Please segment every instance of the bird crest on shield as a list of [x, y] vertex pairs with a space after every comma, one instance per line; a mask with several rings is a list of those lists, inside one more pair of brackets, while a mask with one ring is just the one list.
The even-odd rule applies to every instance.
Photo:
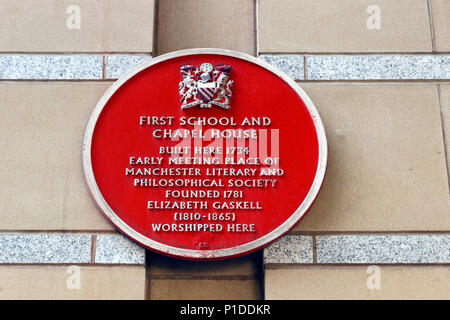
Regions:
[[182, 79], [179, 84], [179, 91], [181, 98], [181, 108], [182, 110], [198, 106], [201, 108], [210, 108], [214, 105], [224, 109], [230, 109], [230, 101], [232, 93], [233, 80], [230, 80], [231, 67], [227, 65], [221, 64], [214, 66], [210, 63], [203, 63], [198, 67], [191, 65], [185, 65], [181, 66], [180, 71], [182, 75]]

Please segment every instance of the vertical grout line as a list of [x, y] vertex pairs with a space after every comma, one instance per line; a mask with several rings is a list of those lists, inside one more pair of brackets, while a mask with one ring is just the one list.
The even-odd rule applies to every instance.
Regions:
[[95, 263], [96, 248], [97, 234], [96, 236], [95, 234], [91, 236], [91, 263]]
[[150, 251], [146, 249], [145, 252], [145, 284], [144, 300], [151, 300], [150, 291], [151, 290], [150, 286], [151, 282], [150, 269], [151, 264], [150, 263]]
[[308, 79], [307, 64], [307, 56], [305, 55], [303, 56], [304, 62], [304, 80], [307, 80]]
[[262, 266], [261, 269], [262, 274], [260, 278], [260, 286], [261, 300], [265, 300], [265, 272], [266, 274], [264, 259], [264, 249], [265, 251], [264, 247], [261, 251], [261, 255], [260, 253], [261, 258], [260, 262]]
[[448, 138], [446, 134], [445, 125], [446, 124], [444, 118], [444, 107], [441, 95], [441, 88], [440, 84], [437, 84], [438, 102], [440, 111], [441, 123], [443, 139], [444, 149], [444, 153], [445, 163], [447, 171], [447, 175], [449, 191], [450, 191], [450, 169], [449, 165], [450, 161], [449, 156], [449, 152], [450, 152], [447, 147]]
[[102, 79], [106, 79], [106, 70], [107, 60], [107, 56], [105, 55], [103, 55], [102, 66]]
[[154, 57], [158, 56], [158, 43], [157, 45], [158, 39], [158, 26], [159, 6], [159, 0], [154, 0], [154, 4], [153, 29], [153, 40], [152, 57]]
[[427, 0], [427, 5], [429, 17], [430, 29], [431, 38], [432, 46], [432, 52], [436, 52], [436, 47], [435, 34], [433, 17], [432, 13], [432, 9], [431, 0]]
[[317, 238], [316, 240], [316, 235], [313, 235], [312, 237], [313, 253], [313, 264], [317, 264], [317, 257], [316, 242]]
[[258, 6], [259, 0], [255, 0], [254, 3], [254, 39], [255, 53], [255, 57], [258, 57], [259, 55], [259, 40], [258, 35], [259, 27]]

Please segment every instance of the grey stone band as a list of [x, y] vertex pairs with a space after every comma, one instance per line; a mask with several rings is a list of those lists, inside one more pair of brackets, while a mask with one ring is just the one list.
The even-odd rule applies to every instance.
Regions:
[[[150, 59], [151, 55], [113, 55], [109, 56], [95, 55], [50, 55], [28, 54], [0, 54], [0, 80], [90, 80], [113, 79], [119, 78], [129, 70], [141, 63]], [[103, 62], [105, 59], [106, 62], [105, 67]]]
[[[273, 65], [286, 73], [295, 80], [305, 80], [305, 74], [307, 75], [306, 80], [420, 80], [450, 80], [450, 55], [305, 55], [269, 55], [263, 54], [259, 58]], [[306, 73], [303, 65], [306, 64]]]
[[151, 59], [153, 57], [146, 55], [111, 55], [106, 58], [106, 79], [117, 79], [121, 77], [127, 73], [127, 72], [140, 64], [145, 62]]
[[311, 236], [285, 235], [266, 248], [264, 251], [264, 264], [277, 263], [291, 263], [304, 264], [313, 263], [313, 241]]
[[282, 71], [295, 80], [304, 80], [304, 56], [298, 55], [260, 55], [259, 58], [264, 61], [276, 67]]
[[[373, 234], [371, 235], [324, 235], [316, 236], [316, 247], [317, 263], [322, 264], [450, 264], [450, 234], [411, 234], [387, 235]], [[312, 237], [300, 235], [287, 235], [264, 250], [265, 264], [278, 263], [304, 264], [313, 262]]]
[[[258, 57], [283, 71], [295, 80], [355, 80], [450, 80], [450, 55], [299, 55], [291, 54], [275, 55], [263, 54]], [[119, 78], [138, 65], [151, 59], [151, 55], [134, 54], [120, 55], [51, 55], [29, 54], [0, 54], [0, 80], [90, 80], [113, 79]]]
[[317, 263], [332, 263], [391, 264], [409, 264], [433, 264], [450, 263], [450, 234], [431, 235], [419, 234], [412, 235], [341, 235], [317, 236]]
[[140, 246], [121, 235], [103, 234], [97, 236], [97, 242], [95, 256], [95, 263], [108, 264], [145, 264], [145, 250]]
[[[2, 233], [0, 237], [0, 264], [86, 264], [90, 263], [105, 264], [145, 264], [145, 249], [119, 234], [96, 234], [96, 246], [92, 245], [92, 234], [56, 233]], [[317, 263], [324, 264], [450, 264], [450, 234], [418, 234], [384, 235], [371, 235], [324, 235], [316, 236], [316, 247]], [[271, 264], [278, 263], [285, 264], [313, 264], [313, 237], [304, 235], [286, 235], [266, 248], [264, 252], [264, 264]], [[95, 260], [92, 261], [92, 248], [95, 248]]]
[[[92, 246], [92, 234], [60, 233], [2, 233], [0, 236], [0, 264], [87, 264], [91, 263], [106, 264], [145, 264], [145, 250], [141, 247], [119, 234], [99, 234], [96, 238], [96, 245]], [[92, 261], [92, 249], [95, 248], [95, 261]]]

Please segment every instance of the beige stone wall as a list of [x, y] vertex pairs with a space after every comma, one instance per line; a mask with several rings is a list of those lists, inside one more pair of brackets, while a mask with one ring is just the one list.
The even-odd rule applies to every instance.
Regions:
[[[81, 157], [82, 141], [86, 125], [93, 108], [112, 82], [107, 75], [107, 56], [112, 54], [135, 53], [151, 55], [153, 50], [154, 12], [155, 3], [151, 0], [107, 0], [103, 1], [39, 0], [5, 1], [0, 4], [2, 31], [0, 37], [1, 67], [0, 97], [1, 123], [0, 153], [3, 161], [0, 167], [0, 248], [0, 299], [145, 299], [147, 295], [145, 252], [118, 235], [97, 209], [85, 184]], [[69, 29], [67, 25], [78, 7], [81, 19], [80, 28]]]
[[[274, 56], [287, 63], [294, 56], [304, 59], [305, 70], [296, 73], [298, 82], [312, 98], [323, 119], [329, 145], [328, 167], [322, 191], [308, 214], [281, 243], [275, 244], [265, 251], [265, 299], [450, 299], [449, 255], [450, 208], [449, 203], [449, 123], [448, 64], [438, 65], [447, 58], [450, 26], [448, 1], [430, 0], [375, 1], [321, 0], [317, 1], [289, 0], [259, 0], [258, 5], [258, 51], [274, 61]], [[379, 28], [369, 28], [374, 13], [378, 8], [381, 20]], [[428, 68], [444, 71], [445, 75], [422, 73]], [[435, 60], [426, 67], [423, 59]]]
[[[75, 299], [360, 299], [450, 299], [450, 231], [449, 174], [450, 158], [450, 5], [448, 0], [316, 0], [19, 0], [1, 0], [0, 13], [3, 28], [0, 34], [0, 153], [2, 157], [0, 174], [0, 299]], [[264, 251], [229, 261], [204, 263], [180, 261], [147, 252], [118, 235], [97, 209], [84, 183], [81, 156], [81, 144], [88, 117], [98, 100], [109, 86], [128, 69], [152, 56], [191, 47], [215, 47], [235, 50], [261, 57], [291, 75], [312, 98], [324, 122], [329, 145], [328, 169], [322, 191], [308, 214], [288, 235]], [[78, 9], [81, 17], [79, 28], [73, 19]], [[375, 16], [381, 18], [379, 28], [373, 25]]]

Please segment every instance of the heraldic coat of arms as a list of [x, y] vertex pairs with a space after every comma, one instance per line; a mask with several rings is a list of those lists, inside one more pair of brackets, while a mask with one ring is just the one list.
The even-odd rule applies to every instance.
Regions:
[[232, 94], [231, 90], [233, 83], [229, 76], [232, 67], [222, 64], [217, 65], [214, 67], [209, 63], [202, 63], [199, 68], [192, 65], [184, 65], [179, 69], [183, 77], [179, 84], [179, 91], [181, 98], [181, 109], [187, 109], [198, 105], [201, 108], [209, 108], [213, 105], [226, 109], [230, 109], [230, 101]]

